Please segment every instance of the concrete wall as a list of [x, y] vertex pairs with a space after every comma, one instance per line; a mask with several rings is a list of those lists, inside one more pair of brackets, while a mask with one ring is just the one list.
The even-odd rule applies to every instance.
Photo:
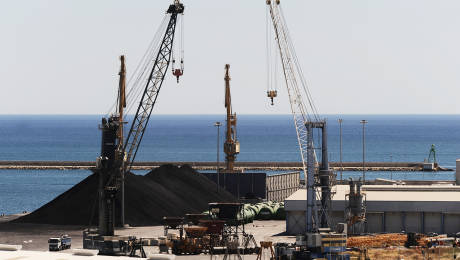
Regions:
[[[367, 221], [366, 228], [368, 233], [398, 233], [402, 231], [410, 232], [425, 233], [435, 232], [439, 234], [444, 233], [455, 233], [460, 232], [460, 213], [422, 212], [367, 212]], [[296, 235], [305, 231], [305, 211], [286, 211], [286, 230], [289, 235]], [[333, 225], [340, 222], [344, 222], [343, 211], [335, 211], [331, 213]]]
[[460, 185], [460, 159], [457, 159], [456, 162], [456, 184], [459, 185]]

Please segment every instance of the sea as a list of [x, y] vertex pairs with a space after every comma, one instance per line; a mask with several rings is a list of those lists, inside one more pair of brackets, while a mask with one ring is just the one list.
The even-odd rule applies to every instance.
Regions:
[[[441, 166], [454, 169], [456, 159], [460, 157], [460, 115], [323, 115], [328, 123], [328, 155], [330, 161], [340, 161], [340, 132], [338, 118], [342, 118], [342, 161], [363, 161], [363, 126], [359, 121], [367, 119], [364, 130], [365, 150], [365, 161], [394, 162], [421, 162], [427, 158], [432, 144], [436, 146], [436, 159]], [[93, 161], [100, 154], [101, 133], [98, 127], [101, 121], [101, 115], [0, 115], [0, 160], [20, 160]], [[221, 149], [224, 138], [225, 115], [152, 115], [135, 161], [216, 161], [218, 133]], [[83, 170], [0, 170], [0, 214], [11, 214], [35, 210], [90, 175], [91, 172]], [[242, 147], [237, 161], [301, 161], [292, 115], [238, 115], [237, 137]], [[456, 172], [367, 172], [366, 179], [383, 178], [401, 180], [454, 180]], [[361, 172], [343, 172], [343, 178], [359, 178]], [[214, 126], [214, 122], [222, 122], [220, 129]], [[315, 142], [319, 142], [320, 134], [314, 134]], [[225, 155], [220, 151], [220, 161]], [[146, 174], [140, 170], [137, 174]]]

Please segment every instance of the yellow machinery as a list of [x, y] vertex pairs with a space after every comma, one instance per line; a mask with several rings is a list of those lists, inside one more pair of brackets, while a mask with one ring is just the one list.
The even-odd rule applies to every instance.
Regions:
[[236, 130], [236, 126], [237, 122], [236, 113], [232, 113], [231, 99], [230, 88], [230, 80], [229, 71], [230, 65], [226, 63], [225, 68], [225, 107], [227, 108], [226, 131], [226, 140], [224, 144], [224, 151], [226, 155], [226, 172], [234, 172], [234, 163], [237, 155], [240, 151], [240, 144], [237, 139]]

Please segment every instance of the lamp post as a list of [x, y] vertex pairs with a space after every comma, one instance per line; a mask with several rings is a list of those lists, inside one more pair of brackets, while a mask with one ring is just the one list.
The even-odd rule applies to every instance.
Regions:
[[214, 126], [218, 127], [217, 128], [217, 171], [216, 169], [217, 177], [217, 191], [219, 194], [220, 182], [220, 169], [219, 152], [220, 134], [220, 130], [221, 122], [215, 122]]
[[340, 139], [340, 168], [341, 166], [340, 179], [342, 182], [343, 178], [343, 170], [342, 153], [342, 125], [343, 119], [339, 118], [338, 120], [339, 126], [340, 135], [339, 133]]
[[363, 183], [365, 183], [365, 124], [369, 122], [366, 120], [361, 120], [360, 122], [362, 125], [362, 157], [363, 155], [362, 162], [362, 169], [363, 173], [362, 175], [363, 179]]

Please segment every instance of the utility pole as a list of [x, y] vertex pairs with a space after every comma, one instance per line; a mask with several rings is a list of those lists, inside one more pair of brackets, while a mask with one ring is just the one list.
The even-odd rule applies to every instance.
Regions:
[[220, 184], [220, 163], [219, 152], [220, 134], [220, 130], [221, 122], [215, 122], [214, 126], [218, 127], [217, 128], [217, 171], [216, 169], [217, 175], [217, 192], [219, 192]]
[[362, 175], [363, 179], [363, 183], [365, 183], [365, 124], [369, 122], [366, 120], [361, 120], [360, 122], [362, 125], [362, 157], [363, 155], [362, 162], [362, 169], [363, 173]]
[[343, 178], [343, 170], [342, 153], [342, 125], [343, 119], [339, 118], [338, 121], [339, 125], [339, 129], [340, 135], [339, 133], [340, 139], [340, 168], [341, 166], [340, 179], [342, 182]]

